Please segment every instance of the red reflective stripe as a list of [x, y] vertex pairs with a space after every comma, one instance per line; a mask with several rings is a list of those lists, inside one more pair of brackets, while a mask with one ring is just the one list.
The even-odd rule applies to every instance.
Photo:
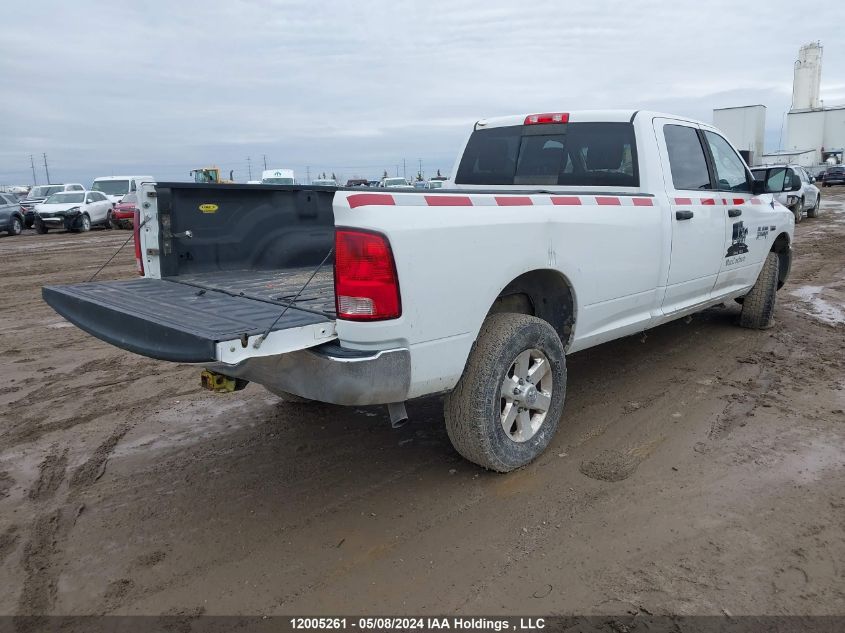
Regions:
[[621, 205], [620, 199], [616, 197], [602, 196], [596, 196], [596, 201], [597, 205], [606, 206], [616, 206]]
[[426, 195], [425, 199], [428, 206], [473, 206], [472, 200], [467, 196], [439, 195]]
[[715, 205], [716, 201], [715, 199], [711, 198], [703, 198], [705, 199], [701, 199], [700, 203], [703, 205], [711, 205], [709, 206]]
[[633, 202], [634, 206], [653, 206], [652, 198], [638, 198], [634, 197]]
[[743, 198], [734, 198], [731, 202], [735, 205], [741, 205], [745, 203], [747, 201]]
[[498, 206], [520, 206], [533, 205], [531, 198], [527, 196], [496, 196], [495, 199]]
[[554, 205], [573, 206], [581, 206], [581, 201], [579, 197], [571, 196], [551, 196], [551, 200]]
[[675, 198], [674, 200], [675, 204], [681, 205], [685, 205], [692, 204], [692, 200], [689, 198]]
[[395, 206], [395, 202], [393, 196], [389, 194], [377, 194], [364, 193], [360, 194], [355, 194], [348, 196], [347, 200], [350, 208], [356, 208], [362, 206], [374, 205], [389, 206]]

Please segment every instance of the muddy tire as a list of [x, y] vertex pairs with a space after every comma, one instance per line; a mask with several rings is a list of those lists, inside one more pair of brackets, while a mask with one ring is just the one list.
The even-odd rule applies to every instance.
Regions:
[[78, 230], [80, 232], [86, 232], [90, 231], [91, 227], [91, 222], [90, 218], [87, 214], [83, 214], [80, 219], [80, 222]]
[[21, 220], [18, 216], [12, 216], [9, 222], [9, 227], [7, 231], [10, 236], [15, 236], [20, 235], [23, 229], [23, 224]]
[[119, 222], [114, 219], [113, 213], [114, 212], [110, 211], [107, 213], [107, 217], [105, 225], [104, 225], [106, 229], [116, 229], [120, 228]]
[[795, 204], [792, 210], [794, 215], [796, 224], [800, 223], [803, 219], [804, 213], [804, 209], [805, 201], [803, 197]]
[[43, 222], [36, 220], [34, 223], [34, 225], [36, 233], [41, 234], [45, 234], [48, 232], [48, 228]]
[[563, 346], [556, 332], [548, 322], [532, 316], [513, 313], [502, 313], [488, 316], [472, 348], [463, 374], [455, 388], [445, 399], [444, 411], [447, 433], [455, 449], [465, 458], [485, 468], [500, 472], [507, 472], [528, 464], [546, 449], [557, 429], [565, 398], [566, 370]]
[[818, 217], [821, 198], [820, 193], [817, 198], [816, 202], [813, 208], [807, 210], [807, 218], [816, 218]]
[[740, 325], [747, 328], [758, 329], [765, 329], [773, 325], [773, 321], [779, 273], [779, 263], [777, 253], [769, 252], [755, 284], [750, 291], [744, 298], [740, 319]]
[[269, 387], [266, 387], [266, 389], [283, 400], [285, 402], [299, 404], [304, 404], [314, 402], [313, 400], [296, 395], [282, 390]]

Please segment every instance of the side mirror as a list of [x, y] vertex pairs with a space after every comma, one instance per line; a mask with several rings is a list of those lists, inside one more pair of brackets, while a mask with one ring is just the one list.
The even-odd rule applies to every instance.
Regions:
[[816, 182], [816, 180], [817, 180], [815, 176], [810, 176], [809, 178], [809, 182], [812, 184]]

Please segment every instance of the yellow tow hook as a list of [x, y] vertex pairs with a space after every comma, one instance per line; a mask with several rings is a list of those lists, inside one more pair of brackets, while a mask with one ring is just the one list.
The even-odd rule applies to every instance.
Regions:
[[248, 385], [249, 381], [238, 378], [234, 378], [208, 370], [201, 371], [201, 386], [205, 389], [213, 392], [222, 393], [227, 393], [242, 390]]

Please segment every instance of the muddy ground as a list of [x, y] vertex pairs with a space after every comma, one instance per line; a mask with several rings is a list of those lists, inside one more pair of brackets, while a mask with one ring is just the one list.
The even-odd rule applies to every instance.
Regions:
[[[0, 606], [0, 614], [240, 614], [319, 613], [616, 614], [641, 610], [656, 614], [844, 614], [845, 606], [845, 190], [825, 190], [822, 217], [798, 225], [793, 275], [779, 295], [775, 328], [758, 333], [737, 327], [739, 307], [734, 304], [568, 357], [569, 385], [563, 423], [548, 452], [528, 468], [506, 475], [491, 474], [461, 460], [448, 444], [439, 398], [410, 403], [411, 423], [395, 432], [382, 409], [286, 404], [256, 385], [229, 396], [201, 391], [198, 369], [141, 358], [87, 336], [58, 317], [39, 299], [42, 284], [85, 281], [129, 234], [121, 231], [0, 237]], [[125, 279], [135, 274], [131, 243], [100, 276]]]

